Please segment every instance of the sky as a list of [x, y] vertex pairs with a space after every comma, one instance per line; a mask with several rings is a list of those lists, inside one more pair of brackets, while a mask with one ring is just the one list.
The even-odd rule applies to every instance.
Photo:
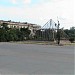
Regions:
[[43, 26], [48, 20], [53, 19], [57, 24], [57, 16], [60, 23], [60, 25], [61, 29], [63, 27], [66, 29], [71, 28], [69, 27], [75, 26], [74, 23], [74, 0], [0, 0], [0, 20], [10, 20], [20, 22], [18, 21], [23, 22], [27, 22], [37, 24]]

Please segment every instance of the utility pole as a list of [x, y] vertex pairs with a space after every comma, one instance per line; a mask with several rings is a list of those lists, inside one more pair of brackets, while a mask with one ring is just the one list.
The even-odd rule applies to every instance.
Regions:
[[55, 41], [54, 32], [54, 28], [53, 31], [53, 41]]
[[58, 20], [57, 32], [57, 40], [58, 46], [60, 43], [60, 29], [59, 28], [60, 24]]

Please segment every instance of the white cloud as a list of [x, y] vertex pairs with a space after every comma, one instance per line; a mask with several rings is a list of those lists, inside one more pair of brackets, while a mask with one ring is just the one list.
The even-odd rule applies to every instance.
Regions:
[[[24, 8], [18, 7], [11, 7], [13, 8], [9, 7], [0, 7], [0, 17], [3, 17], [1, 16], [6, 17], [7, 17], [7, 18], [12, 20], [13, 18], [13, 20], [26, 21], [39, 24], [40, 25], [44, 25], [48, 20], [52, 18], [55, 22], [57, 19], [57, 15], [59, 18], [59, 20], [61, 24], [61, 27], [64, 27], [65, 25], [65, 28], [68, 28], [72, 26], [73, 24], [73, 15], [74, 17], [73, 10], [73, 1], [71, 0], [62, 0], [64, 1], [52, 2], [48, 2], [36, 5], [32, 7], [27, 6], [29, 7], [22, 7]], [[29, 0], [30, 1], [27, 0], [22, 0], [25, 1], [26, 4], [32, 2]]]
[[9, 1], [13, 4], [30, 4], [31, 2], [31, 0], [11, 0]]
[[30, 4], [31, 2], [31, 0], [23, 0], [23, 3], [26, 4]]
[[13, 4], [17, 4], [17, 0], [11, 0], [12, 5]]

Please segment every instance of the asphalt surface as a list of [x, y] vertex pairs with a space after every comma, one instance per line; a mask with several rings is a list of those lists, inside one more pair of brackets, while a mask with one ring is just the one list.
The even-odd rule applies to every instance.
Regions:
[[48, 75], [46, 74], [51, 75], [74, 75], [74, 46], [58, 46], [42, 45], [26, 44], [22, 44], [6, 43], [0, 43], [0, 75]]

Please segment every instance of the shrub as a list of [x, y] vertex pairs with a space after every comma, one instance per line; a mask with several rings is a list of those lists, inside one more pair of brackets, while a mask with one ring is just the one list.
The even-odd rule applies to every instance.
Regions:
[[68, 40], [72, 43], [74, 43], [74, 38], [71, 38]]

